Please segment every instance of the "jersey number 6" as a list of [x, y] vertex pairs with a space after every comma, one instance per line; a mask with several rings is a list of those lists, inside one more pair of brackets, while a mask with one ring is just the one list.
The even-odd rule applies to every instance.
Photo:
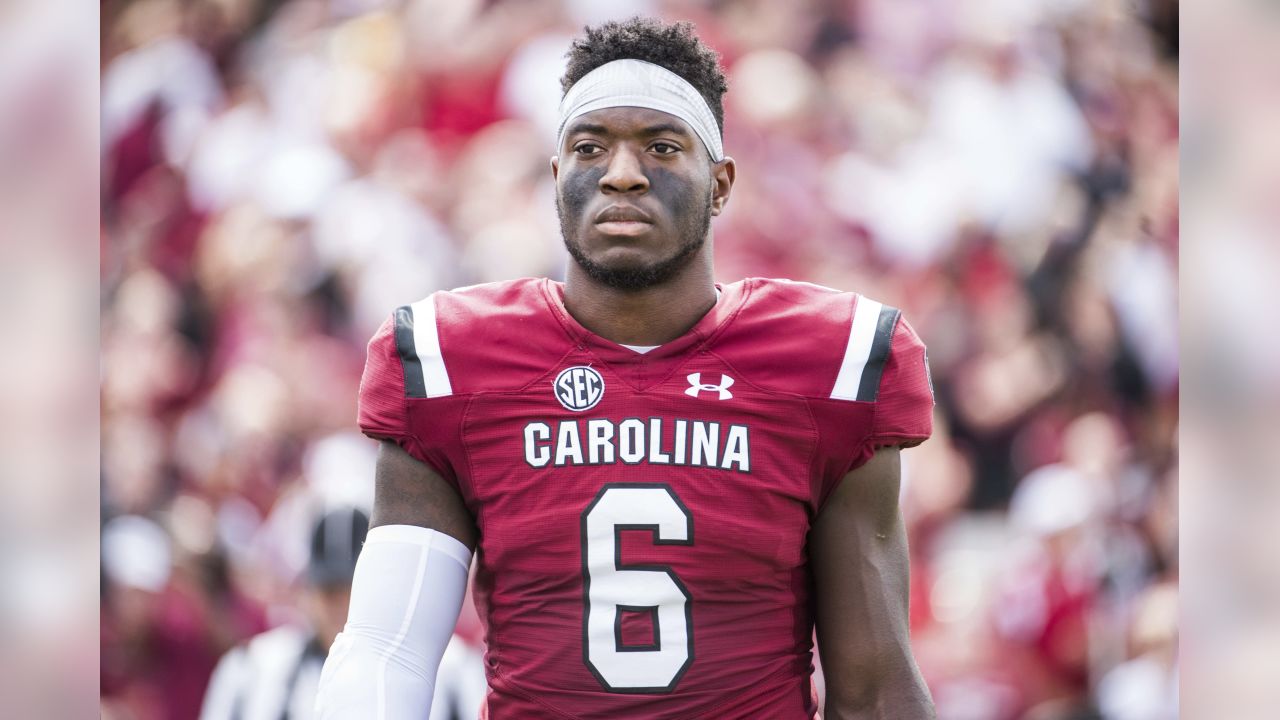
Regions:
[[[598, 681], [609, 691], [623, 693], [671, 693], [694, 658], [691, 597], [675, 573], [665, 565], [624, 565], [620, 554], [622, 530], [650, 530], [655, 545], [693, 545], [693, 518], [670, 487], [663, 484], [606, 483], [581, 515], [584, 592], [584, 661]], [[652, 619], [653, 644], [641, 646], [624, 646], [621, 637], [623, 612], [648, 613]]]

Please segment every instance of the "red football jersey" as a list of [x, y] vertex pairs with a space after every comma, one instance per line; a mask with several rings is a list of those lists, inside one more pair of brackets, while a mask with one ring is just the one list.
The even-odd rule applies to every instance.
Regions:
[[752, 279], [721, 287], [718, 304], [685, 335], [643, 355], [592, 334], [565, 312], [562, 285], [548, 280], [520, 280], [439, 293], [397, 310], [370, 342], [360, 396], [359, 425], [371, 437], [393, 440], [456, 487], [479, 526], [475, 600], [487, 632], [488, 717], [507, 718], [810, 718], [816, 710], [811, 690], [813, 614], [806, 542], [810, 524], [839, 480], [883, 445], [917, 445], [931, 434], [932, 397], [923, 345], [897, 310], [860, 296], [797, 282]]

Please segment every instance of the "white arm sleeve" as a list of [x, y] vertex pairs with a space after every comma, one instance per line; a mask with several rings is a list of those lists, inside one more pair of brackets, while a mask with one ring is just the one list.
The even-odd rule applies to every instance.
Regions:
[[375, 718], [379, 720], [428, 719], [439, 662], [457, 621], [466, 588], [471, 553], [460, 541], [436, 531], [409, 525], [391, 525], [372, 528], [357, 561], [347, 624], [336, 638], [322, 670], [316, 706], [320, 720], [346, 720], [356, 718]]

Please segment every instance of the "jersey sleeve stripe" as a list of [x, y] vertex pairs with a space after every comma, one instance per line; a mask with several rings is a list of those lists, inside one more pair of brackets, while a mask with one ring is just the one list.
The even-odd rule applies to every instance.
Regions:
[[434, 296], [429, 296], [411, 305], [415, 318], [414, 329], [414, 339], [418, 357], [422, 364], [422, 373], [427, 396], [432, 397], [452, 396], [452, 387], [444, 361], [439, 340]]
[[866, 365], [863, 371], [856, 399], [863, 401], [876, 401], [885, 365], [892, 343], [893, 336], [900, 314], [899, 309], [883, 305], [878, 316], [875, 334]]
[[396, 309], [394, 334], [397, 351], [403, 368], [405, 393], [410, 397], [427, 397], [423, 378], [422, 367], [416, 352], [414, 334], [414, 321], [413, 312], [410, 306], [403, 306]]
[[874, 400], [891, 343], [893, 331], [900, 313], [897, 309], [859, 295], [855, 306], [848, 344], [830, 398], [854, 401], [867, 401]]
[[856, 303], [847, 346], [831, 395], [832, 399], [857, 400], [862, 375], [871, 351], [878, 319], [882, 304], [869, 298], [858, 296]]
[[452, 395], [452, 388], [447, 369], [444, 362], [440, 345], [433, 297], [430, 296], [409, 306], [399, 308], [396, 312], [396, 343], [404, 368], [406, 394], [410, 397], [440, 397]]

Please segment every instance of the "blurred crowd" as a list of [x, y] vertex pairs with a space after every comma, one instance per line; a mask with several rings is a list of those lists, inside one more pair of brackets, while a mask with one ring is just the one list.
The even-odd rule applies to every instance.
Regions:
[[[934, 438], [904, 455], [904, 508], [912, 545], [912, 641], [943, 720], [1159, 720], [1178, 717], [1178, 8], [1176, 0], [106, 0], [102, 5], [102, 714], [110, 719], [196, 718], [218, 658], [265, 629], [310, 622], [301, 600], [312, 524], [335, 507], [370, 507], [374, 445], [353, 427], [365, 343], [392, 309], [443, 288], [530, 275], [564, 275], [550, 166], [565, 49], [583, 25], [638, 14], [692, 20], [728, 70], [724, 145], [739, 171], [727, 212], [713, 224], [719, 280], [781, 276], [857, 291], [901, 308], [927, 344], [937, 399]], [[463, 614], [458, 636], [473, 647], [482, 642], [472, 613]]]

